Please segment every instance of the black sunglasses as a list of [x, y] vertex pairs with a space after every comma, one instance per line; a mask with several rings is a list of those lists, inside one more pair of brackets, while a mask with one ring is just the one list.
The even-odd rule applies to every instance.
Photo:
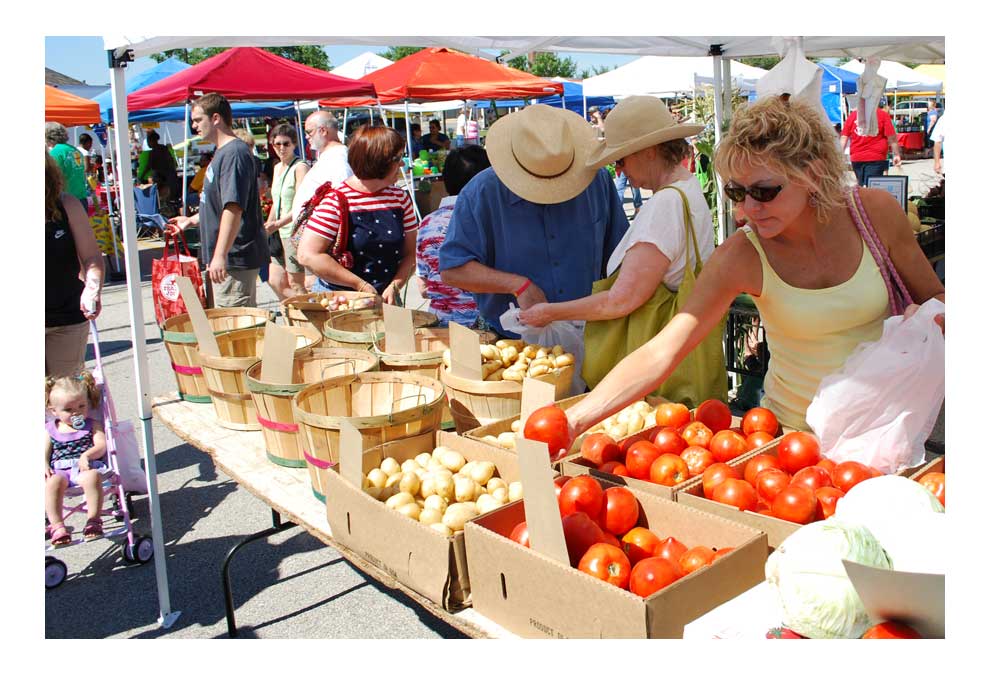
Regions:
[[748, 188], [737, 185], [725, 184], [724, 188], [724, 192], [731, 201], [737, 203], [743, 202], [747, 194], [757, 201], [763, 203], [772, 201], [783, 189], [783, 185], [768, 187], [752, 186]]

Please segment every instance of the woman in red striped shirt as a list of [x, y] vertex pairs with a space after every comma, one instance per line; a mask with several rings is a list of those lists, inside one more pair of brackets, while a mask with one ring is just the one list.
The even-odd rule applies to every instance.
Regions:
[[[355, 174], [326, 193], [309, 218], [298, 247], [297, 259], [318, 277], [312, 291], [354, 290], [381, 294], [384, 302], [396, 305], [402, 289], [415, 268], [417, 223], [409, 193], [394, 185], [400, 176], [405, 142], [397, 131], [383, 126], [363, 126], [355, 133], [348, 145], [348, 161]], [[342, 218], [347, 218], [346, 250], [351, 256], [339, 255], [344, 265], [331, 255], [331, 248], [340, 230]]]

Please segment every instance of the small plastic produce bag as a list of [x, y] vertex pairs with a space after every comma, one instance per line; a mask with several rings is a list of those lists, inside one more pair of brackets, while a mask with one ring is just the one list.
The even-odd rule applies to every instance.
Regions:
[[523, 324], [518, 317], [522, 310], [511, 303], [509, 309], [499, 317], [501, 325], [504, 329], [518, 334], [525, 342], [548, 347], [560, 344], [567, 353], [573, 354], [575, 360], [573, 378], [570, 392], [571, 396], [583, 394], [587, 385], [580, 376], [584, 358], [584, 321], [556, 321], [539, 328]]
[[819, 439], [823, 456], [837, 462], [855, 460], [888, 474], [922, 463], [924, 459], [924, 445], [935, 424], [945, 392], [944, 369], [945, 341], [941, 329], [934, 321], [935, 315], [945, 313], [945, 304], [932, 298], [922, 305], [912, 317], [892, 316], [884, 322], [882, 337], [879, 341], [861, 344], [849, 357], [841, 370], [823, 378], [807, 412], [806, 421]]
[[140, 458], [140, 452], [134, 426], [130, 420], [121, 420], [115, 425], [111, 431], [116, 453], [117, 465], [121, 484], [126, 492], [144, 494], [148, 493], [147, 479]]

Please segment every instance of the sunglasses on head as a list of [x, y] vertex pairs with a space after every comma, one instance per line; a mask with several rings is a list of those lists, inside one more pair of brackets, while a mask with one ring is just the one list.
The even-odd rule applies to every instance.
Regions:
[[731, 201], [737, 203], [743, 202], [748, 194], [756, 201], [763, 203], [772, 201], [782, 190], [784, 186], [780, 185], [770, 187], [752, 186], [747, 188], [742, 186], [727, 183], [724, 187], [724, 192]]

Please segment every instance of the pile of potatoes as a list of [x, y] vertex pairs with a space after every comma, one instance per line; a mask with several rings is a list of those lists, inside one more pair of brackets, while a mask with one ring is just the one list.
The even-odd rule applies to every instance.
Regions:
[[[482, 367], [482, 376], [485, 381], [511, 381], [522, 382], [525, 377], [536, 377], [559, 371], [566, 366], [574, 364], [574, 355], [566, 352], [562, 346], [545, 347], [533, 344], [527, 344], [522, 340], [501, 339], [493, 345], [489, 344], [481, 345]], [[450, 349], [443, 353], [443, 362], [450, 369]]]
[[352, 301], [344, 295], [329, 297], [325, 296], [319, 299], [319, 304], [331, 311], [355, 310], [360, 309], [370, 308], [374, 306], [375, 302], [373, 298], [364, 298], [356, 299]]
[[482, 441], [507, 449], [512, 450], [516, 450], [516, 439], [522, 436], [522, 421], [518, 419], [511, 422], [511, 432], [502, 432], [496, 436], [492, 435], [487, 435], [481, 438]]
[[637, 401], [591, 428], [587, 433], [605, 433], [617, 441], [655, 424], [655, 408], [645, 401]]
[[446, 535], [462, 530], [468, 520], [523, 497], [521, 482], [508, 483], [498, 476], [494, 463], [486, 461], [466, 461], [463, 455], [455, 450], [441, 446], [429, 453], [425, 452], [401, 463], [390, 457], [384, 459], [379, 467], [368, 472], [363, 481], [364, 491], [398, 512]]

